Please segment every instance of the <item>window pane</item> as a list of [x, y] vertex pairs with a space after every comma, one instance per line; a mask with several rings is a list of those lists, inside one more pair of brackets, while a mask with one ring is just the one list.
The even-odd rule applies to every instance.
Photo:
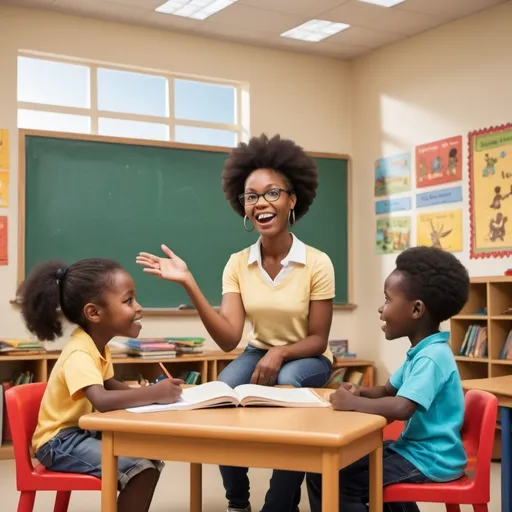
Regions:
[[183, 80], [175, 80], [174, 84], [175, 90], [174, 98], [175, 114], [176, 118], [199, 121], [232, 124], [236, 124], [236, 91], [235, 87], [227, 86]]
[[66, 114], [22, 109], [18, 109], [18, 127], [23, 129], [37, 129], [41, 130], [78, 133], [91, 133], [91, 118], [88, 116]]
[[100, 135], [104, 135], [120, 137], [135, 138], [153, 140], [169, 141], [169, 127], [163, 124], [126, 120], [107, 118], [99, 118], [98, 130]]
[[175, 138], [176, 142], [205, 145], [232, 147], [236, 146], [237, 140], [237, 134], [231, 131], [207, 128], [178, 125], [175, 129]]
[[72, 64], [25, 57], [18, 57], [18, 101], [29, 102], [48, 105], [55, 105], [67, 107], [90, 108], [90, 67]]
[[165, 117], [169, 117], [168, 100], [168, 82], [166, 78], [157, 76], [100, 68], [97, 70], [98, 84], [98, 109], [104, 111]]

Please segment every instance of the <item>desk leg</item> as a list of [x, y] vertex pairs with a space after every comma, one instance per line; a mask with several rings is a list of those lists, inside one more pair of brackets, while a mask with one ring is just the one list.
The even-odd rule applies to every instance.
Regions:
[[510, 512], [512, 505], [512, 496], [511, 477], [512, 463], [511, 459], [512, 455], [511, 434], [510, 409], [507, 407], [501, 407], [501, 448], [502, 452], [501, 469], [502, 512]]
[[101, 501], [101, 512], [117, 512], [117, 457], [114, 456], [113, 443], [113, 432], [102, 432], [102, 478]]
[[382, 512], [383, 508], [383, 448], [381, 444], [379, 447], [370, 454], [370, 463], [369, 474], [370, 478], [369, 501], [369, 512]]
[[338, 453], [325, 451], [323, 454], [322, 463], [322, 512], [339, 512], [339, 462]]
[[190, 463], [190, 512], [202, 512], [202, 465], [198, 464]]

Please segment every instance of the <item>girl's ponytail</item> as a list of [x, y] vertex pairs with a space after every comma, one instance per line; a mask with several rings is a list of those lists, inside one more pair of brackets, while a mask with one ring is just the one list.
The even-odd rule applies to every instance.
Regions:
[[35, 267], [18, 289], [18, 294], [22, 299], [21, 313], [29, 331], [36, 335], [38, 339], [52, 341], [62, 335], [62, 325], [59, 317], [58, 308], [60, 304], [60, 287], [65, 275], [66, 264], [55, 260], [42, 263]]

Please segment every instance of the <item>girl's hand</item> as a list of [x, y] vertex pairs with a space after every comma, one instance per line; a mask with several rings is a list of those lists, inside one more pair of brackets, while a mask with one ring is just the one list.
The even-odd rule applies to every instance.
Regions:
[[284, 358], [279, 348], [274, 348], [267, 351], [267, 353], [260, 360], [256, 366], [250, 381], [251, 384], [255, 384], [272, 386], [276, 383], [278, 374], [284, 362]]
[[162, 245], [161, 248], [167, 258], [162, 258], [149, 253], [141, 252], [136, 259], [136, 263], [144, 267], [144, 272], [157, 276], [163, 279], [182, 284], [186, 281], [190, 274], [187, 266], [185, 262], [171, 251], [166, 245]]
[[179, 385], [184, 384], [183, 380], [179, 379], [164, 379], [149, 387], [153, 393], [153, 397], [154, 403], [159, 404], [167, 404], [174, 403], [178, 400], [182, 393], [182, 389]]

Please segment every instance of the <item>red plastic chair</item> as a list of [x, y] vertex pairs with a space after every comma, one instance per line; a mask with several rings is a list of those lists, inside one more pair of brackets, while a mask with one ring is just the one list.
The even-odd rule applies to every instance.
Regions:
[[15, 459], [17, 488], [21, 492], [17, 512], [32, 512], [37, 491], [57, 491], [54, 512], [67, 512], [71, 494], [75, 490], [101, 490], [101, 479], [92, 476], [72, 473], [62, 473], [50, 471], [40, 464], [33, 466], [31, 458], [31, 441], [37, 422], [40, 405], [47, 383], [36, 383], [12, 387], [5, 392], [6, 408], [11, 429]]
[[[460, 505], [472, 505], [474, 512], [488, 512], [488, 504], [490, 500], [490, 479], [491, 463], [498, 404], [497, 398], [492, 394], [478, 390], [469, 390], [465, 396], [465, 416], [462, 431], [462, 437], [468, 460], [466, 474], [459, 479], [451, 482], [443, 483], [408, 484], [409, 483], [390, 485], [384, 489], [384, 502], [406, 502], [445, 503], [447, 512], [460, 512]], [[398, 428], [404, 425], [391, 424], [384, 430], [384, 438], [387, 434], [389, 439], [394, 439]]]

